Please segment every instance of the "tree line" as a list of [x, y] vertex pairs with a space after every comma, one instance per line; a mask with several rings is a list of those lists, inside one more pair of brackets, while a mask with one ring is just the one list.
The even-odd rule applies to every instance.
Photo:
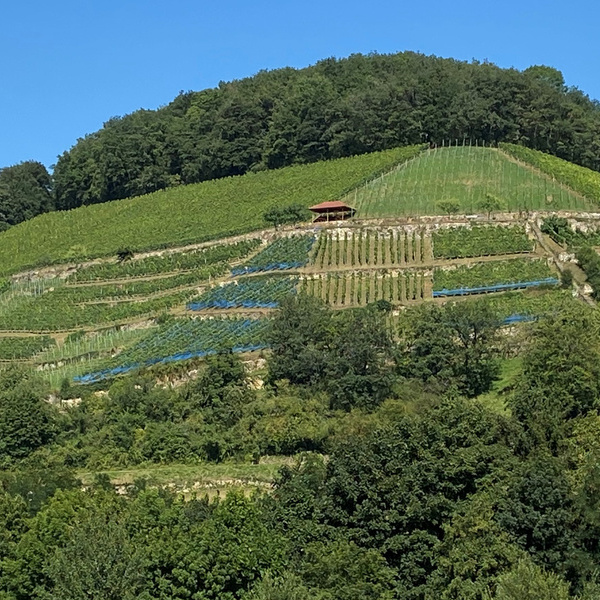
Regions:
[[[365, 153], [410, 144], [473, 140], [491, 145], [502, 141], [522, 144], [595, 169], [600, 170], [600, 106], [578, 89], [566, 87], [560, 71], [539, 65], [522, 71], [500, 68], [490, 63], [465, 62], [408, 52], [390, 55], [355, 55], [342, 59], [329, 58], [302, 70], [287, 68], [261, 72], [249, 78], [219, 84], [218, 88], [183, 93], [159, 110], [140, 110], [126, 116], [112, 118], [98, 131], [84, 137], [59, 157], [52, 176], [52, 208], [61, 210], [149, 193], [163, 188], [291, 165]], [[41, 186], [27, 184], [27, 202], [8, 187], [12, 204], [33, 204], [38, 213], [49, 209], [39, 198]], [[8, 224], [32, 217], [31, 210], [24, 207], [17, 215], [4, 214]], [[30, 169], [21, 165], [0, 171], [0, 195], [5, 177], [11, 172]]]

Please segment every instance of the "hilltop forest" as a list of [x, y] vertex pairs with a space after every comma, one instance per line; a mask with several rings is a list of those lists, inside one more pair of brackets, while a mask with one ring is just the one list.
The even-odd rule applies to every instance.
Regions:
[[110, 119], [102, 129], [83, 138], [59, 157], [52, 176], [31, 177], [32, 168], [45, 171], [39, 163], [25, 163], [0, 170], [0, 218], [9, 226], [51, 209], [66, 209], [139, 195], [173, 186], [286, 166], [365, 153], [403, 145], [469, 139], [491, 144], [503, 141], [522, 144], [599, 171], [600, 167], [600, 106], [578, 89], [566, 87], [560, 71], [539, 65], [525, 70], [502, 69], [490, 63], [464, 62], [407, 52], [390, 55], [353, 55], [344, 59], [330, 58], [304, 69], [285, 68], [259, 74], [198, 92], [182, 93], [166, 106], [156, 110], [139, 110], [129, 115]]

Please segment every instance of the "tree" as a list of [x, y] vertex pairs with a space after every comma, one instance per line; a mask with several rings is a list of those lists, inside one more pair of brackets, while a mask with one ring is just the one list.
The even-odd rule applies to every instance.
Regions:
[[311, 296], [301, 294], [284, 299], [275, 317], [271, 322], [268, 336], [272, 351], [268, 361], [268, 378], [271, 383], [285, 378], [295, 384], [314, 384], [321, 380], [327, 365], [327, 356], [330, 326], [332, 317], [330, 309], [321, 301]]
[[439, 209], [446, 214], [450, 215], [453, 214], [457, 214], [460, 210], [460, 203], [455, 200], [449, 200], [447, 201], [443, 201], [438, 203]]
[[438, 381], [446, 385], [453, 383], [460, 392], [468, 396], [476, 396], [489, 390], [493, 382], [498, 377], [498, 364], [496, 358], [496, 337], [499, 321], [486, 303], [472, 303], [460, 302], [443, 307], [433, 306], [424, 306], [407, 314], [401, 325], [402, 347], [400, 357], [400, 373], [406, 377], [420, 379], [425, 382]]
[[485, 198], [478, 203], [479, 208], [487, 213], [488, 219], [490, 219], [492, 212], [498, 211], [502, 208], [503, 204], [501, 200], [497, 197], [490, 193], [486, 193]]
[[6, 462], [12, 459], [24, 458], [36, 449], [50, 441], [56, 432], [53, 420], [53, 412], [51, 408], [45, 401], [43, 384], [28, 372], [17, 367], [11, 367], [0, 373], [0, 462]]
[[288, 206], [274, 206], [264, 213], [264, 221], [276, 227], [285, 224], [290, 224], [309, 220], [308, 219], [310, 214], [304, 206], [296, 204]]
[[508, 401], [514, 415], [524, 426], [533, 442], [548, 444], [555, 450], [563, 435], [565, 425], [569, 420], [599, 407], [600, 397], [600, 346], [598, 342], [598, 333], [600, 322], [595, 312], [579, 306], [562, 308], [559, 313], [540, 321], [532, 330], [530, 343], [523, 356], [523, 373], [513, 394]]
[[55, 206], [52, 191], [52, 179], [43, 164], [33, 161], [28, 161], [13, 166], [0, 169], [0, 222], [3, 226], [14, 225], [42, 213], [54, 210]]
[[338, 314], [334, 320], [325, 370], [325, 388], [330, 395], [332, 408], [349, 410], [353, 407], [371, 409], [378, 405], [390, 394], [393, 381], [393, 363], [391, 362], [393, 345], [385, 319], [385, 315], [374, 307], [368, 307], [363, 309]]
[[487, 594], [487, 600], [570, 600], [569, 586], [561, 577], [551, 572], [547, 572], [529, 560], [522, 560], [513, 569], [505, 573], [498, 578], [495, 595]]
[[72, 530], [64, 547], [59, 548], [48, 564], [47, 571], [52, 583], [51, 597], [57, 600], [132, 600], [138, 598], [145, 580], [141, 548], [133, 542], [124, 525], [114, 518], [101, 515], [95, 515]]

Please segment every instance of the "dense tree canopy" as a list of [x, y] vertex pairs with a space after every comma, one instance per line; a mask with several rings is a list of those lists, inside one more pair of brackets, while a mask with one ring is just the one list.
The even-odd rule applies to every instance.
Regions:
[[28, 161], [13, 166], [0, 169], [0, 230], [54, 209], [54, 197], [52, 193], [52, 180], [50, 175], [41, 163], [33, 161]]

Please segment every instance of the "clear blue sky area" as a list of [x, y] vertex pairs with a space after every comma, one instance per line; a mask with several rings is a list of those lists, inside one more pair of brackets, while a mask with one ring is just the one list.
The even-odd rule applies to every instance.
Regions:
[[0, 167], [32, 158], [49, 166], [79, 138], [98, 129], [112, 116], [125, 114], [140, 108], [156, 108], [171, 101], [180, 90], [198, 90], [215, 86], [219, 82], [252, 75], [259, 70], [286, 66], [303, 67], [330, 56], [343, 57], [353, 53], [415, 51], [466, 60], [488, 60], [504, 67], [525, 68], [533, 64], [546, 64], [561, 69], [568, 85], [576, 86], [595, 98], [600, 99], [600, 1], [463, 0], [398, 0], [244, 1], [210, 2], [203, 0], [24, 0], [9, 2], [2, 2], [0, 44]]

